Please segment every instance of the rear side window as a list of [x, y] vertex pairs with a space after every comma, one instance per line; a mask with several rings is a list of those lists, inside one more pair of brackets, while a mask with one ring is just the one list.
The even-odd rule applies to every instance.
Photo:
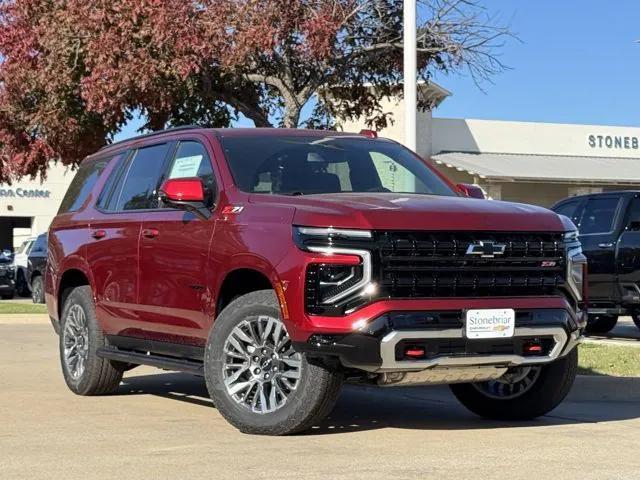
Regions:
[[157, 196], [158, 183], [163, 172], [166, 158], [169, 148], [169, 144], [162, 144], [138, 149], [133, 152], [125, 173], [118, 183], [104, 208], [109, 211], [125, 211], [157, 208], [158, 203]]
[[108, 159], [100, 159], [82, 163], [77, 173], [70, 185], [63, 199], [58, 212], [59, 214], [71, 212], [74, 212], [80, 209], [93, 189], [98, 179], [108, 163]]
[[614, 222], [620, 199], [617, 197], [606, 197], [602, 198], [591, 198], [586, 203], [580, 224], [580, 234], [589, 234], [606, 233], [612, 231]]

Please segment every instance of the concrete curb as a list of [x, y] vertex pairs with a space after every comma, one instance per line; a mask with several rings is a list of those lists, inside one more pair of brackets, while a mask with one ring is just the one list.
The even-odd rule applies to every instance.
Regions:
[[0, 314], [0, 325], [6, 325], [29, 324], [50, 324], [49, 316], [46, 314]]
[[608, 402], [612, 401], [635, 402], [640, 402], [640, 377], [588, 376], [590, 375], [579, 375], [567, 399], [568, 401], [581, 402]]

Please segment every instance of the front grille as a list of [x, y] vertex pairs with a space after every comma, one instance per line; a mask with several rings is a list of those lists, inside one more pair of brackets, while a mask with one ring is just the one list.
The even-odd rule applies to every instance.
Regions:
[[[376, 232], [379, 254], [377, 258], [379, 278], [381, 283], [381, 296], [396, 298], [437, 297], [520, 296], [535, 296], [556, 294], [566, 281], [566, 255], [562, 234], [544, 233], [460, 232], [449, 233], [427, 232], [387, 232]], [[468, 254], [469, 245], [479, 245], [479, 241], [496, 246], [493, 257], [483, 257], [481, 252], [474, 254]]]

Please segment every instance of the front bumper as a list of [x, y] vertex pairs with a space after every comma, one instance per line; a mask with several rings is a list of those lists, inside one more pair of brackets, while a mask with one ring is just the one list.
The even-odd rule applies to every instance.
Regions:
[[[464, 338], [464, 310], [432, 311], [397, 311], [387, 312], [371, 321], [357, 331], [345, 335], [325, 334], [312, 334], [306, 342], [294, 342], [295, 348], [311, 357], [336, 357], [343, 367], [379, 374], [394, 372], [404, 373], [440, 369], [460, 375], [460, 369], [475, 377], [484, 378], [492, 372], [496, 375], [511, 367], [549, 363], [570, 352], [581, 341], [587, 315], [562, 308], [545, 308], [541, 309], [516, 309], [516, 323], [514, 337], [506, 339], [476, 340]], [[407, 347], [417, 346], [426, 353], [420, 358], [408, 358], [402, 354]], [[541, 346], [541, 351], [534, 353], [526, 351], [524, 346], [533, 343]], [[443, 383], [452, 383], [443, 378]], [[459, 381], [467, 378], [464, 374]]]

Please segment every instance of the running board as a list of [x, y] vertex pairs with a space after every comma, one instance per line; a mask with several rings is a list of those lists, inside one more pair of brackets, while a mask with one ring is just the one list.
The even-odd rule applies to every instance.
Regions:
[[122, 350], [116, 348], [104, 347], [98, 349], [97, 354], [100, 357], [120, 362], [151, 366], [166, 370], [179, 371], [200, 376], [204, 376], [204, 366], [202, 362], [148, 353], [148, 354], [138, 352]]

